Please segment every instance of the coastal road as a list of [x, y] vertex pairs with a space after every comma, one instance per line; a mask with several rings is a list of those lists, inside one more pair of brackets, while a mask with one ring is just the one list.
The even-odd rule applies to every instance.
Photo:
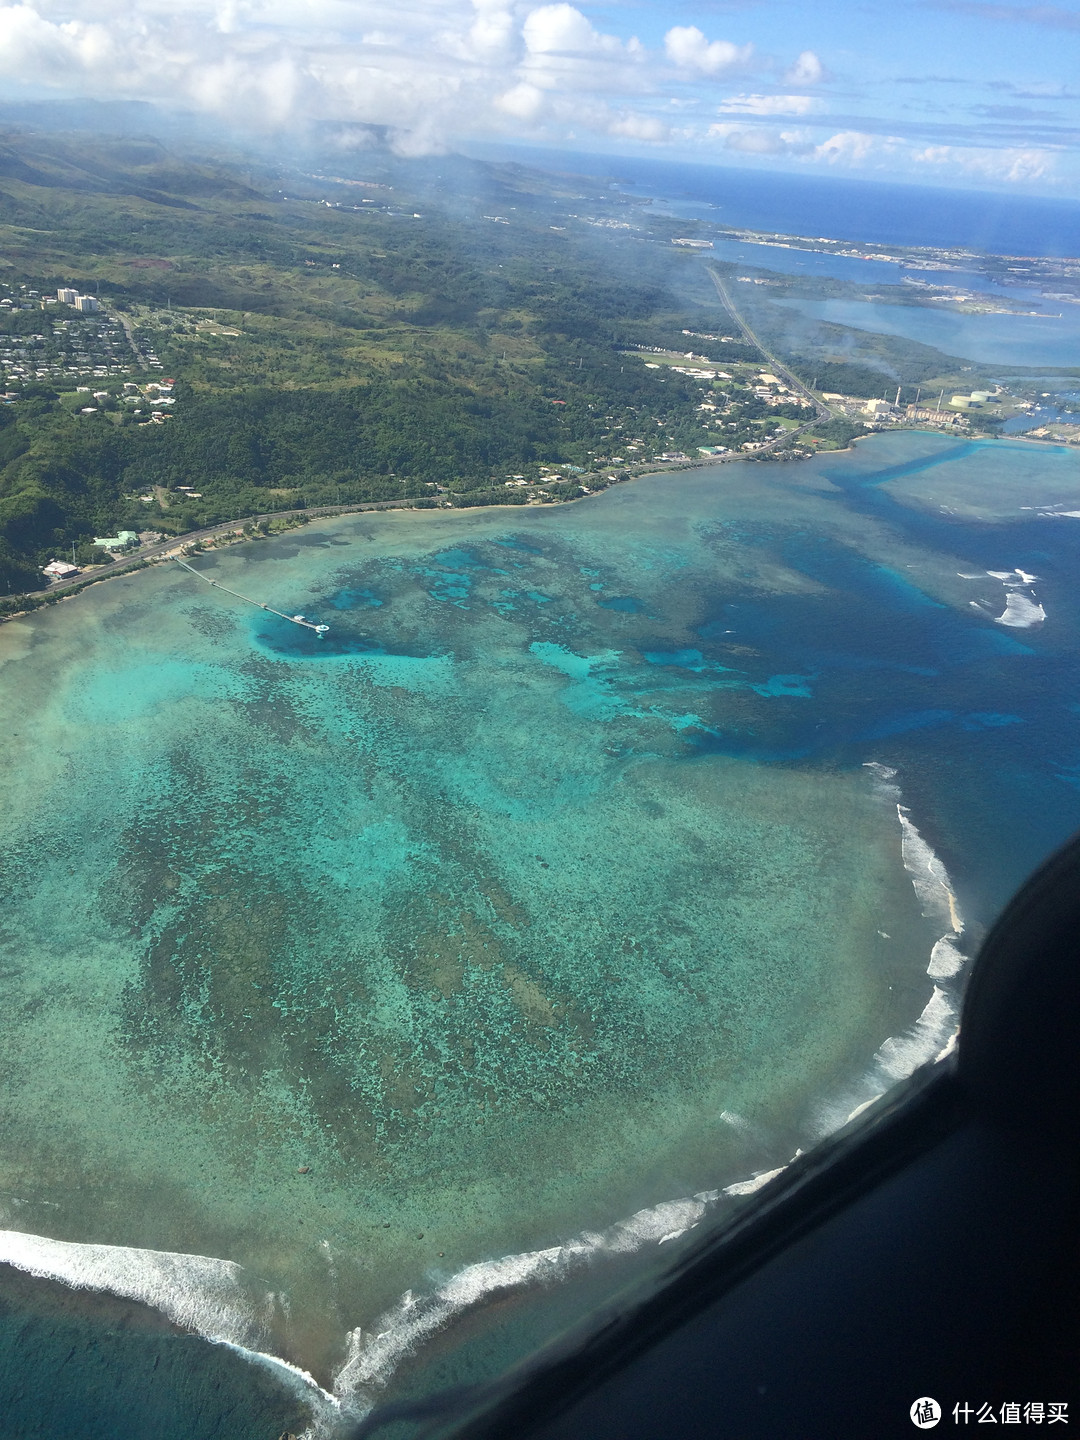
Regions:
[[60, 581], [38, 592], [25, 592], [28, 598], [38, 599], [75, 590], [99, 580], [104, 580], [128, 571], [147, 561], [161, 558], [191, 543], [241, 531], [246, 526], [279, 519], [300, 517], [317, 518], [338, 514], [354, 513], [400, 507], [401, 500], [388, 500], [329, 506], [298, 508], [239, 518], [171, 537], [164, 541], [130, 554], [126, 560], [118, 561], [91, 574], [86, 573], [67, 581]]
[[[24, 592], [29, 599], [41, 599], [75, 591], [134, 569], [146, 562], [163, 558], [197, 541], [213, 539], [242, 531], [244, 527], [278, 519], [303, 517], [309, 519], [406, 507], [398, 499], [328, 506], [304, 507], [244, 517], [170, 537], [164, 541], [132, 553], [124, 560], [115, 562], [92, 573], [84, 573], [70, 580], [60, 581], [36, 592]], [[741, 460], [752, 460], [791, 444], [800, 433], [816, 424], [816, 420], [786, 431], [751, 452], [736, 451], [687, 463], [676, 463], [664, 468], [646, 466], [642, 471], [632, 473], [630, 478], [643, 478], [648, 474], [670, 473], [674, 470], [716, 465]]]
[[708, 273], [728, 314], [748, 342], [761, 353], [772, 369], [790, 388], [815, 406], [818, 421], [826, 421], [834, 417], [834, 411], [816, 396], [774, 355], [769, 351], [739, 313], [721, 276], [711, 266], [707, 266]]

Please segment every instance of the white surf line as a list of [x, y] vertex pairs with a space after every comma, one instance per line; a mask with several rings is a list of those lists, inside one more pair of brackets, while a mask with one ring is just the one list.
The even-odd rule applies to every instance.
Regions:
[[258, 1298], [242, 1284], [243, 1268], [235, 1262], [214, 1257], [119, 1246], [62, 1241], [23, 1232], [0, 1230], [0, 1261], [37, 1278], [53, 1280], [74, 1289], [111, 1294], [146, 1304], [171, 1319], [177, 1326], [209, 1342], [226, 1347], [269, 1370], [312, 1409], [313, 1425], [300, 1440], [319, 1440], [330, 1435], [341, 1408], [339, 1400], [322, 1388], [310, 1374], [259, 1348], [269, 1335], [259, 1310], [269, 1319], [276, 1300], [269, 1292]]
[[34, 1276], [54, 1280], [76, 1289], [106, 1292], [153, 1306], [184, 1329], [247, 1347], [256, 1347], [266, 1335], [253, 1300], [240, 1281], [242, 1269], [237, 1263], [213, 1257], [109, 1245], [63, 1241], [6, 1229], [0, 1232], [0, 1261]]
[[[1044, 622], [1047, 618], [1046, 611], [1029, 588], [1040, 578], [1017, 568], [1010, 571], [986, 571], [985, 574], [1002, 582], [1006, 592], [1005, 609], [1003, 613], [992, 617], [996, 623], [1012, 628], [1031, 628]], [[972, 607], [989, 614], [985, 606], [976, 601], [970, 601]], [[983, 578], [957, 571], [958, 577], [969, 580]]]
[[410, 1290], [366, 1332], [361, 1327], [349, 1333], [346, 1359], [334, 1379], [334, 1391], [344, 1407], [357, 1414], [367, 1413], [398, 1366], [424, 1342], [460, 1314], [497, 1292], [520, 1290], [532, 1285], [557, 1283], [601, 1255], [631, 1254], [649, 1244], [662, 1244], [679, 1237], [698, 1224], [721, 1192], [707, 1190], [688, 1199], [665, 1202], [639, 1212], [599, 1233], [585, 1232], [567, 1243], [539, 1251], [519, 1253], [466, 1266], [428, 1295], [418, 1297]]
[[296, 1440], [331, 1440], [338, 1430], [342, 1419], [352, 1420], [360, 1417], [345, 1412], [339, 1398], [323, 1389], [310, 1373], [268, 1352], [255, 1351], [218, 1336], [205, 1336], [209, 1342], [229, 1348], [248, 1362], [266, 1370], [312, 1410], [312, 1423]]
[[[958, 999], [943, 985], [935, 982], [930, 998], [914, 1025], [900, 1035], [887, 1038], [877, 1050], [867, 1071], [847, 1094], [819, 1108], [819, 1129], [822, 1137], [854, 1118], [901, 1080], [911, 1075], [922, 1064], [943, 1058], [955, 1048], [959, 1025]], [[896, 771], [875, 761], [863, 765], [874, 774], [879, 794], [895, 803], [901, 830], [902, 859], [925, 917], [942, 926], [944, 932], [932, 948], [927, 974], [934, 981], [949, 982], [957, 976], [969, 958], [958, 947], [966, 925], [945, 866], [923, 838], [902, 802], [900, 789], [894, 783]]]
[[[333, 1393], [325, 1391], [309, 1373], [259, 1348], [265, 1329], [258, 1322], [256, 1306], [240, 1284], [242, 1266], [210, 1257], [47, 1240], [43, 1237], [0, 1231], [0, 1260], [80, 1288], [104, 1290], [146, 1302], [211, 1342], [223, 1344], [269, 1370], [312, 1409], [312, 1424], [300, 1440], [331, 1440], [342, 1421], [357, 1421], [370, 1412], [398, 1365], [457, 1316], [496, 1293], [555, 1283], [601, 1256], [629, 1254], [678, 1239], [696, 1226], [722, 1197], [740, 1198], [757, 1192], [788, 1168], [788, 1163], [723, 1187], [641, 1210], [601, 1232], [584, 1232], [563, 1245], [474, 1263], [457, 1272], [426, 1296], [409, 1291], [367, 1331], [361, 1327], [348, 1332], [345, 1359], [333, 1378]], [[922, 1013], [907, 1031], [882, 1042], [861, 1082], [819, 1109], [819, 1139], [845, 1124], [926, 1061], [945, 1056], [955, 1045], [959, 1013], [954, 999], [937, 983]], [[953, 978], [967, 960], [956, 946], [965, 925], [945, 867], [911, 821], [890, 767], [867, 761], [880, 793], [896, 804], [904, 863], [925, 914], [949, 927], [933, 948], [927, 974], [934, 980]], [[725, 1110], [720, 1117], [740, 1132], [751, 1128], [745, 1119]], [[271, 1313], [275, 1297], [265, 1294], [261, 1308]]]
[[932, 949], [927, 975], [934, 980], [953, 979], [968, 959], [957, 947], [966, 926], [947, 870], [911, 820], [908, 808], [902, 804], [900, 788], [894, 784], [896, 771], [872, 761], [864, 766], [875, 775], [879, 792], [895, 802], [900, 825], [902, 858], [924, 915], [942, 925], [944, 932]]
[[754, 1193], [786, 1169], [787, 1164], [773, 1169], [755, 1173], [750, 1179], [734, 1183], [724, 1188], [722, 1193], [732, 1197], [747, 1195]]

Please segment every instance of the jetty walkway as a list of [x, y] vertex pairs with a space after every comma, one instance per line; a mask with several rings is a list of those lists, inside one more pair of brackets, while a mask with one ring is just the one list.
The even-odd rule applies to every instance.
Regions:
[[173, 557], [176, 563], [209, 585], [263, 610], [304, 628], [308, 628], [320, 638], [329, 630], [329, 625], [310, 622], [302, 615], [289, 615], [278, 610], [266, 603], [258, 601], [241, 593], [224, 586], [219, 582], [202, 573], [186, 562], [178, 557]]

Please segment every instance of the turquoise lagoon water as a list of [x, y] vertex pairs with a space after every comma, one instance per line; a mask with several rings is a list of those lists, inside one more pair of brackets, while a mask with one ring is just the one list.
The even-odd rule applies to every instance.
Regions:
[[0, 630], [4, 911], [0, 936], [0, 1257], [38, 1274], [147, 1302], [181, 1326], [302, 1366], [337, 1400], [295, 1381], [326, 1419], [339, 1399], [363, 1409], [405, 1356], [486, 1295], [641, 1251], [734, 1203], [719, 1191], [777, 1166], [947, 1039], [956, 1014], [959, 958], [1027, 870], [1074, 827], [1080, 809], [1076, 586], [1080, 461], [1069, 451], [903, 434], [797, 466], [737, 464], [639, 481], [569, 508], [348, 516], [195, 562], [223, 585], [331, 625], [324, 641], [167, 567], [119, 579]]

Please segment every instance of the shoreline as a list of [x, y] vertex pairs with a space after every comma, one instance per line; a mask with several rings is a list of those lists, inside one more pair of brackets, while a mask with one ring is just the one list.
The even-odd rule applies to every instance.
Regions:
[[[553, 499], [537, 504], [506, 503], [474, 506], [436, 505], [419, 505], [413, 501], [364, 501], [332, 506], [318, 506], [271, 512], [231, 520], [173, 537], [127, 559], [39, 591], [24, 592], [17, 600], [34, 602], [23, 608], [0, 615], [0, 624], [25, 617], [36, 610], [76, 596], [91, 586], [165, 562], [203, 552], [203, 548], [222, 549], [246, 541], [268, 540], [304, 526], [314, 520], [374, 512], [442, 512], [506, 510], [516, 512], [529, 508], [552, 508], [579, 503], [603, 492], [599, 490], [566, 499]], [[604, 486], [603, 490], [634, 480], [720, 463], [730, 457], [719, 456], [712, 460], [673, 462], [670, 467], [631, 473]], [[271, 526], [275, 520], [293, 522], [268, 533], [246, 533], [248, 528], [264, 524]], [[748, 456], [731, 456], [740, 459], [753, 458]]]
[[[711, 475], [707, 477], [704, 476], [700, 478], [699, 485], [692, 488], [707, 492], [713, 492], [720, 496], [724, 495], [723, 484], [723, 477], [718, 475], [716, 476]], [[710, 468], [705, 464], [695, 465], [692, 461], [691, 463], [683, 466], [683, 468]], [[452, 1349], [454, 1342], [448, 1334], [445, 1343], [446, 1348]], [[503, 506], [495, 508], [504, 509], [512, 509], [517, 510], [525, 507], [515, 506]], [[657, 493], [658, 498], [662, 498], [662, 493], [663, 487], [660, 487]], [[857, 1098], [861, 1102], [863, 1097], [861, 1092]], [[434, 537], [442, 532], [431, 532]], [[854, 1108], [854, 1102], [852, 1102], [848, 1109]], [[744, 477], [749, 472], [741, 472]], [[767, 482], [767, 477], [760, 477]], [[396, 508], [413, 508], [411, 507], [393, 507]], [[494, 520], [496, 525], [499, 523], [498, 520]], [[477, 507], [480, 508], [492, 508], [490, 507]], [[592, 498], [590, 497], [579, 497], [582, 498]], [[434, 1360], [439, 1357], [433, 1357]], [[736, 480], [740, 477], [736, 476]], [[855, 447], [848, 447], [852, 449]], [[733, 489], [738, 487], [732, 487]], [[418, 529], [423, 527], [417, 527]], [[749, 1183], [744, 1181], [743, 1183]]]
[[[26, 617], [40, 609], [70, 599], [96, 584], [179, 558], [203, 553], [203, 549], [224, 549], [240, 543], [271, 539], [320, 519], [375, 512], [520, 511], [526, 509], [563, 507], [591, 500], [614, 485], [739, 462], [752, 463], [770, 459], [770, 448], [748, 453], [740, 453], [683, 461], [628, 474], [605, 485], [602, 490], [592, 491], [574, 497], [522, 504], [507, 503], [473, 506], [419, 505], [412, 501], [371, 501], [270, 512], [224, 522], [160, 542], [146, 552], [44, 590], [23, 593], [17, 600], [33, 602], [0, 615], [0, 625]], [[859, 442], [875, 434], [910, 433], [937, 435], [947, 439], [997, 440], [1040, 447], [1069, 449], [1069, 443], [1047, 438], [999, 434], [965, 435], [925, 426], [905, 426], [854, 437], [850, 444], [831, 451], [819, 451], [790, 457], [789, 463], [813, 459], [822, 454], [844, 454], [855, 450]], [[248, 528], [277, 521], [292, 521], [268, 533], [247, 533]], [[790, 442], [801, 432], [793, 431], [779, 438]]]

